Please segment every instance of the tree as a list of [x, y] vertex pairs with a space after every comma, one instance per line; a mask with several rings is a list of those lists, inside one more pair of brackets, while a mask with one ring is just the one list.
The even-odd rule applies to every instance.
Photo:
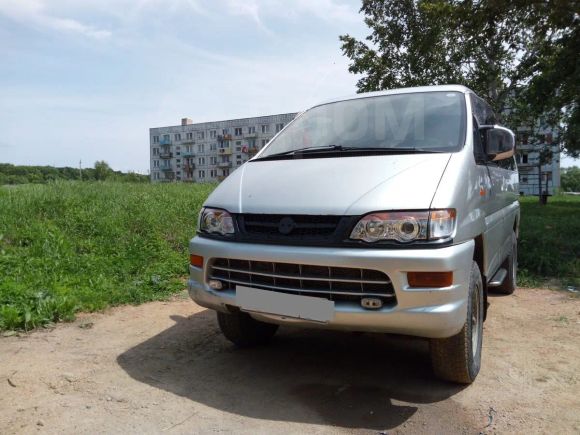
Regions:
[[580, 192], [580, 168], [576, 166], [568, 168], [563, 168], [561, 176], [561, 187], [563, 191], [568, 192]]
[[578, 12], [578, 2], [562, 0], [558, 1], [553, 0], [548, 2], [539, 2], [533, 6], [539, 10], [538, 19], [533, 28], [538, 39], [536, 44], [537, 62], [534, 68], [534, 75], [529, 84], [524, 95], [528, 104], [534, 111], [535, 116], [547, 115], [546, 119], [549, 124], [560, 129], [561, 143], [569, 155], [576, 157], [580, 156], [580, 55], [580, 16]]
[[[546, 2], [489, 0], [469, 1], [445, 0], [363, 0], [361, 9], [371, 33], [364, 42], [347, 35], [340, 36], [343, 54], [351, 59], [350, 72], [363, 75], [356, 85], [361, 92], [402, 87], [456, 83], [465, 85], [487, 98], [497, 111], [501, 113], [518, 105], [536, 104], [532, 110], [525, 110], [535, 116], [549, 111], [551, 126], [565, 127], [566, 131], [575, 131], [574, 116], [578, 116], [575, 110], [560, 111], [561, 98], [538, 104], [542, 94], [559, 94], [558, 79], [550, 78], [544, 86], [538, 77], [547, 77], [548, 73], [575, 45], [562, 36], [570, 33], [569, 28], [574, 21], [574, 0], [550, 0]], [[570, 86], [568, 100], [578, 98], [577, 88]], [[571, 140], [566, 144], [568, 151], [573, 152], [575, 144]], [[536, 81], [535, 92], [527, 91], [530, 83]], [[578, 79], [578, 73], [566, 76], [572, 82]], [[551, 52], [556, 47], [556, 43], [560, 44], [559, 55]], [[578, 56], [572, 56], [573, 63], [578, 63]]]
[[95, 175], [95, 179], [101, 181], [106, 180], [109, 176], [113, 174], [113, 172], [109, 165], [104, 161], [97, 161], [94, 165]]

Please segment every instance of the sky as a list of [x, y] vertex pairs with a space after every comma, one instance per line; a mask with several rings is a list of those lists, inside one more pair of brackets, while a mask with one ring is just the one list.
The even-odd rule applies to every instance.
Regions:
[[[0, 162], [35, 165], [74, 166], [92, 166], [96, 160], [106, 160], [115, 170], [147, 172], [149, 165], [149, 127], [178, 125], [183, 116], [199, 122], [301, 111], [319, 101], [356, 92], [357, 77], [348, 72], [348, 59], [342, 56], [338, 36], [347, 33], [362, 39], [368, 32], [359, 11], [361, 0], [0, 0]], [[563, 158], [563, 166], [577, 163]]]

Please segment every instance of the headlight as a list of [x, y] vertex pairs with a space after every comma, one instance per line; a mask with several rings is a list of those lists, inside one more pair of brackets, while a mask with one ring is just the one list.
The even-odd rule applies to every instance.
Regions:
[[207, 208], [203, 208], [200, 214], [199, 223], [199, 231], [212, 234], [228, 235], [232, 235], [235, 231], [232, 217], [227, 211], [219, 209]]
[[369, 214], [360, 219], [351, 233], [350, 238], [370, 242], [393, 240], [404, 243], [419, 240], [432, 240], [448, 238], [452, 235], [455, 228], [456, 214], [455, 208], [442, 210], [402, 212], [379, 212]]

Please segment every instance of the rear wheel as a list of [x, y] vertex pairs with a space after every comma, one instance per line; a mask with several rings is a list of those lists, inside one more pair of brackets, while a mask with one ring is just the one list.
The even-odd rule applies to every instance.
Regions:
[[505, 263], [501, 266], [506, 269], [507, 273], [506, 277], [501, 285], [491, 289], [495, 292], [503, 294], [511, 294], [515, 291], [516, 287], [517, 269], [517, 238], [515, 232], [512, 232], [512, 248], [510, 253], [504, 262]]
[[227, 313], [217, 312], [217, 318], [220, 329], [226, 338], [239, 347], [247, 347], [265, 344], [274, 336], [279, 326], [255, 320], [249, 314], [239, 311], [231, 313]]
[[431, 361], [436, 376], [444, 380], [466, 384], [472, 383], [479, 372], [481, 364], [482, 341], [484, 309], [484, 298], [481, 274], [477, 263], [473, 262], [471, 269], [466, 320], [464, 326], [458, 334], [449, 338], [437, 339], [431, 339], [430, 344]]

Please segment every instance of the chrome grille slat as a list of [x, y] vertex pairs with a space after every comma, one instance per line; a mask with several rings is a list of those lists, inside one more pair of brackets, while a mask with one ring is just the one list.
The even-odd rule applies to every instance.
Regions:
[[[300, 292], [307, 293], [315, 293], [326, 294], [330, 293], [327, 290], [311, 289], [304, 288], [304, 289], [280, 286], [274, 286], [263, 284], [255, 284], [254, 287], [263, 287], [271, 289], [278, 290], [300, 293]], [[392, 294], [376, 293], [364, 293], [364, 296], [381, 297], [393, 298], [396, 296]], [[338, 292], [334, 292], [334, 295], [340, 295], [359, 296], [363, 295], [359, 292], [351, 292], [342, 291]], [[239, 280], [227, 280], [230, 282], [240, 285], [249, 285], [252, 283]], [[219, 280], [224, 278], [210, 276], [210, 279], [215, 279]]]
[[305, 280], [320, 281], [335, 281], [361, 284], [391, 284], [391, 280], [366, 280], [362, 279], [362, 269], [361, 272], [361, 279], [332, 278], [316, 277], [310, 277], [300, 274], [300, 276], [259, 272], [249, 270], [212, 266], [213, 269], [226, 271], [231, 275], [231, 272], [238, 273], [243, 273], [252, 275], [269, 276], [267, 277], [277, 278], [292, 279], [301, 281]]

